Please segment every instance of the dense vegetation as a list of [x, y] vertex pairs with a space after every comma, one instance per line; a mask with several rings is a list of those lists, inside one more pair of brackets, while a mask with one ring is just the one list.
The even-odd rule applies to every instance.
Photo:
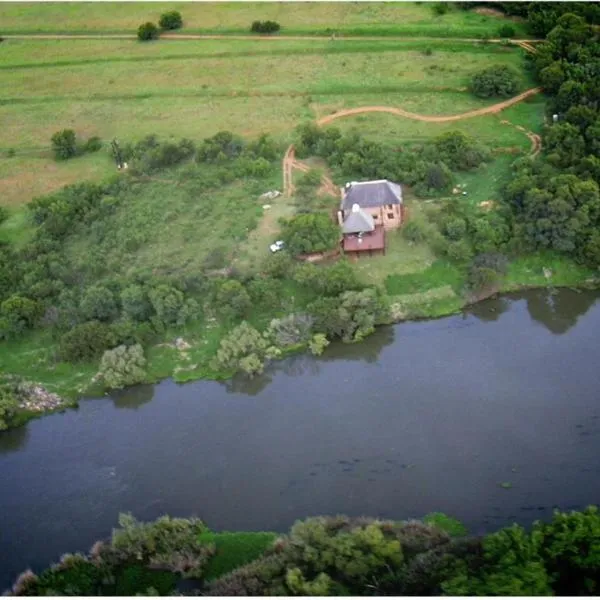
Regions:
[[530, 531], [515, 525], [483, 537], [468, 537], [460, 522], [436, 512], [420, 521], [395, 522], [369, 518], [317, 517], [295, 523], [289, 534], [277, 537], [268, 533], [212, 533], [200, 520], [162, 518], [153, 523], [139, 523], [129, 515], [122, 515], [110, 541], [96, 543], [88, 555], [64, 555], [59, 563], [37, 575], [28, 570], [19, 577], [12, 590], [14, 595], [167, 595], [174, 592], [177, 578], [193, 578], [199, 593], [216, 596], [407, 595], [501, 595], [512, 596], [567, 595], [597, 595], [600, 578], [600, 516], [594, 506], [581, 512], [555, 513], [550, 523], [535, 522]]

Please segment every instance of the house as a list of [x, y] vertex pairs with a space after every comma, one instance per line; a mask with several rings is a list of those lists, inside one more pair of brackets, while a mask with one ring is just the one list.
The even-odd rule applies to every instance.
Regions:
[[394, 229], [400, 226], [404, 216], [401, 187], [397, 184], [384, 180], [364, 182], [350, 182], [341, 190], [342, 196], [338, 219], [343, 235], [342, 245], [345, 253], [355, 257], [367, 254], [371, 255], [380, 253], [385, 254], [385, 232], [390, 229]]
[[386, 230], [398, 228], [402, 223], [404, 214], [403, 209], [402, 189], [400, 185], [386, 180], [375, 180], [377, 181], [355, 182], [347, 183], [341, 191], [342, 195], [340, 209], [338, 215], [340, 226], [352, 212], [352, 207], [355, 203], [365, 212], [371, 215], [375, 225], [382, 225]]

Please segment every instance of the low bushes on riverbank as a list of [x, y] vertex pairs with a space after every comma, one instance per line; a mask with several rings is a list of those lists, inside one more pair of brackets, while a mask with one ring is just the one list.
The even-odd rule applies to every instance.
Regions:
[[152, 523], [139, 523], [129, 515], [122, 515], [110, 541], [96, 543], [88, 555], [64, 555], [61, 561], [38, 575], [26, 570], [12, 588], [12, 595], [169, 595], [175, 593], [178, 577], [191, 577], [195, 593], [217, 596], [284, 595], [397, 595], [494, 595], [517, 596], [554, 595], [593, 595], [599, 591], [600, 561], [596, 548], [600, 543], [600, 515], [594, 506], [583, 511], [567, 513], [556, 512], [549, 523], [535, 522], [530, 531], [514, 525], [483, 537], [468, 537], [464, 528], [459, 522], [440, 513], [429, 515], [422, 521], [395, 522], [364, 517], [318, 517], [296, 522], [287, 535], [278, 536], [273, 533], [211, 533], [200, 520], [162, 518]]

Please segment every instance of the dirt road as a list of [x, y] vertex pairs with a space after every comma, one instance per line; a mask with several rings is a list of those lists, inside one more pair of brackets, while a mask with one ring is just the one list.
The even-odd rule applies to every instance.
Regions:
[[[541, 87], [535, 87], [507, 100], [484, 108], [455, 115], [437, 116], [424, 115], [410, 112], [400, 108], [384, 106], [368, 106], [342, 110], [317, 120], [319, 126], [326, 125], [338, 119], [353, 115], [376, 112], [380, 112], [392, 114], [407, 118], [424, 122], [440, 123], [457, 121], [489, 114], [496, 114], [507, 108], [541, 92]], [[294, 145], [289, 145], [283, 160], [283, 189], [286, 196], [293, 195], [293, 169], [298, 168], [305, 171], [307, 167], [295, 159], [295, 152]], [[541, 140], [540, 136], [531, 132], [520, 126], [514, 126], [519, 130], [523, 132], [532, 142], [531, 156], [537, 155], [541, 149]], [[330, 191], [333, 195], [337, 195], [337, 188], [328, 177], [324, 177], [322, 182], [324, 190]], [[513, 125], [508, 120], [501, 123]]]
[[[214, 40], [281, 41], [325, 41], [331, 38], [327, 35], [288, 35], [266, 36], [242, 35], [194, 34], [164, 34], [160, 35], [160, 40]], [[49, 40], [72, 39], [137, 39], [137, 35], [133, 33], [97, 34], [92, 33], [86, 34], [54, 34], [40, 33], [38, 34], [2, 34], [3, 39], [38, 39]], [[474, 38], [415, 37], [398, 36], [344, 36], [337, 33], [334, 41], [415, 41], [448, 42], [482, 43], [482, 39]], [[515, 40], [509, 40], [510, 44], [522, 46], [526, 50], [525, 44], [529, 45], [545, 41], [540, 39]], [[506, 43], [504, 39], [489, 39], [485, 43]]]

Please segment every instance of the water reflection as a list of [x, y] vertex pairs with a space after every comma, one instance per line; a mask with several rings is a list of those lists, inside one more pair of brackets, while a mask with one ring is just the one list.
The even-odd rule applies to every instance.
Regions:
[[20, 450], [25, 446], [29, 435], [29, 429], [27, 425], [6, 431], [0, 432], [0, 454], [6, 454]]
[[136, 410], [145, 404], [151, 401], [154, 395], [154, 385], [139, 385], [136, 386], [112, 392], [111, 397], [116, 408], [123, 409], [131, 409]]
[[377, 362], [383, 349], [394, 342], [394, 327], [380, 327], [371, 335], [360, 343], [353, 344], [335, 343], [330, 345], [320, 359], [327, 361], [340, 360], [358, 360], [373, 363]]
[[533, 290], [527, 294], [526, 299], [528, 312], [533, 320], [543, 325], [554, 334], [564, 334], [576, 324], [579, 318], [587, 312], [594, 304], [597, 298], [596, 294], [584, 293], [573, 290], [541, 290]]
[[485, 302], [478, 303], [471, 306], [465, 311], [466, 314], [475, 316], [477, 318], [482, 321], [489, 322], [497, 321], [503, 313], [507, 311], [510, 305], [509, 299], [505, 297], [497, 297], [486, 300]]

